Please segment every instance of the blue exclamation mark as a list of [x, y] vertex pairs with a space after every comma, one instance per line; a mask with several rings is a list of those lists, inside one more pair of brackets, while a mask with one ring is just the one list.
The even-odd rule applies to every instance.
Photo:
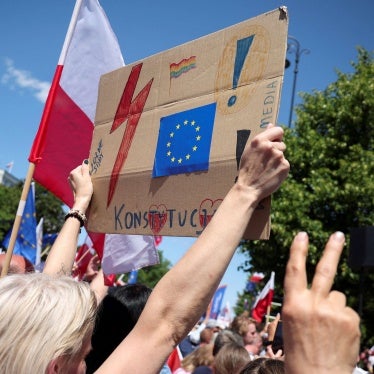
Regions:
[[[237, 46], [235, 60], [233, 78], [233, 89], [236, 89], [238, 84], [241, 72], [244, 65], [245, 60], [247, 56], [255, 35], [250, 36], [243, 39], [237, 40]], [[228, 102], [228, 106], [233, 106], [235, 103], [237, 98], [235, 94], [229, 98]]]

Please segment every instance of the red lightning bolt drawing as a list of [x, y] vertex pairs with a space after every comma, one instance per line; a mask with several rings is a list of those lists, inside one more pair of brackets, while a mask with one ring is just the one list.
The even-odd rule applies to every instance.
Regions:
[[127, 122], [125, 130], [111, 174], [110, 182], [107, 201], [107, 207], [109, 206], [114, 194], [118, 180], [119, 174], [126, 159], [138, 124], [140, 118], [153, 82], [153, 77], [139, 93], [133, 101], [132, 100], [142, 67], [142, 62], [132, 68], [131, 72], [125, 87], [114, 118], [110, 132], [110, 133], [114, 132], [117, 128], [127, 120]]

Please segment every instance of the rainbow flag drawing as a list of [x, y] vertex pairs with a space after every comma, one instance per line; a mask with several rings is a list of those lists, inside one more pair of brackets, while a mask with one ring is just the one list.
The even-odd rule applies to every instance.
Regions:
[[170, 66], [170, 78], [177, 78], [181, 75], [196, 67], [196, 56], [191, 56], [191, 57], [183, 59], [178, 63], [171, 63]]

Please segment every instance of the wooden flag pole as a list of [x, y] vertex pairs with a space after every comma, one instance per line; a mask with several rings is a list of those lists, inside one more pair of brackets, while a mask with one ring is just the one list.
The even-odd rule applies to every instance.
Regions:
[[13, 252], [20, 226], [27, 198], [30, 188], [35, 168], [35, 166], [33, 163], [29, 163], [29, 167], [24, 184], [19, 203], [10, 238], [9, 244], [6, 253], [1, 273], [1, 277], [7, 275]]

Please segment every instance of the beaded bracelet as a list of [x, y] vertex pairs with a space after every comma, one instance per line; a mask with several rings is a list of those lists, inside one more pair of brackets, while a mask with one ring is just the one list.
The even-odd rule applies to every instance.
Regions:
[[87, 220], [87, 218], [85, 214], [78, 210], [73, 210], [72, 208], [65, 216], [65, 221], [70, 217], [76, 218], [80, 223], [80, 227], [83, 227]]

